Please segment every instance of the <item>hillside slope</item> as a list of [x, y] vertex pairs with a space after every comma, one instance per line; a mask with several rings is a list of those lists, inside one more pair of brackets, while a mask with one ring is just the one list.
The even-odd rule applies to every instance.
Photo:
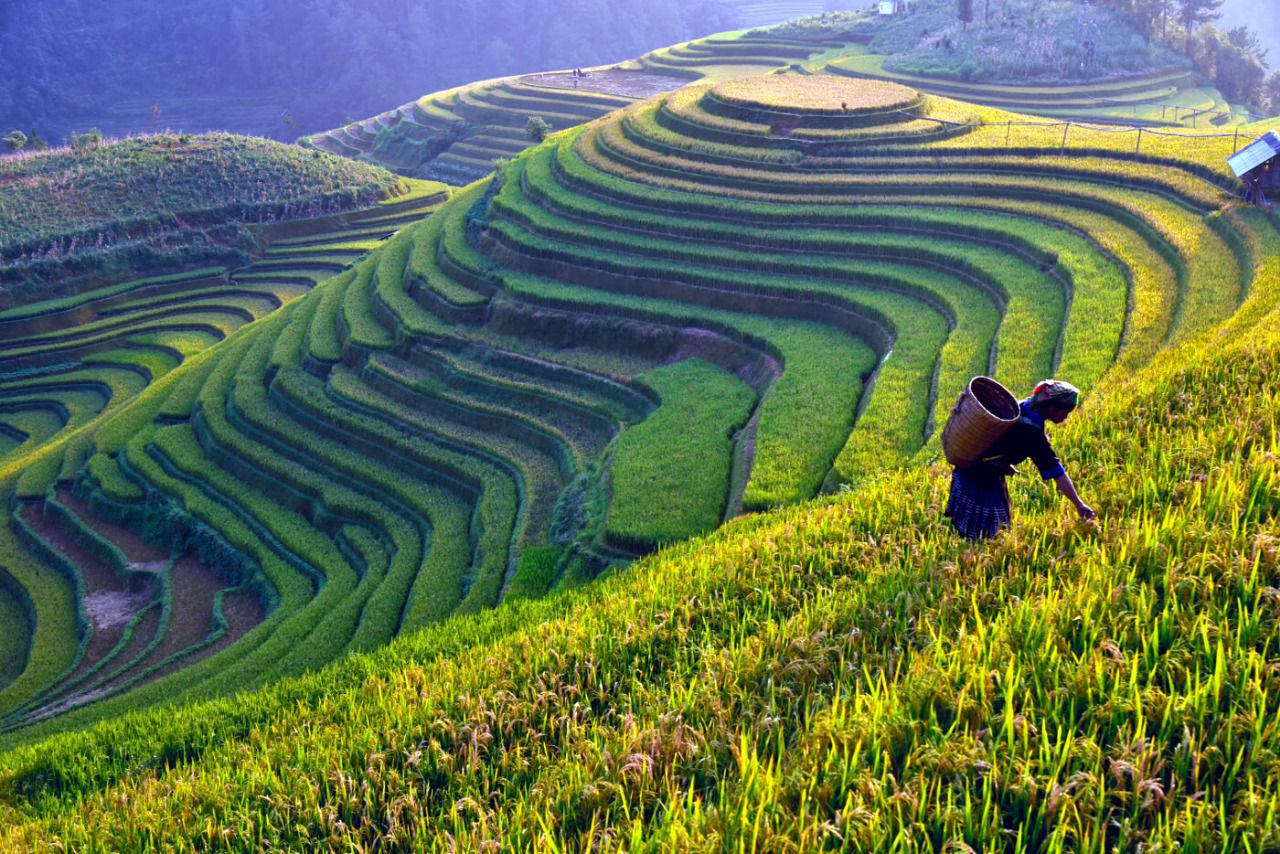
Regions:
[[[560, 70], [491, 80], [429, 94], [397, 109], [303, 138], [301, 142], [342, 156], [379, 164], [399, 173], [463, 184], [489, 175], [495, 166], [536, 144], [527, 130], [531, 118], [543, 119], [553, 130], [573, 127], [656, 94], [673, 92], [692, 81], [712, 82], [765, 73], [829, 74], [900, 82], [922, 92], [1064, 121], [1133, 127], [1234, 128], [1252, 119], [1248, 109], [1230, 102], [1179, 53], [1150, 43], [1111, 11], [1094, 10], [1091, 26], [1101, 40], [1095, 67], [1084, 73], [1079, 69], [1077, 6], [1057, 1], [1044, 10], [1035, 4], [1007, 5], [988, 24], [960, 27], [950, 3], [928, 3], [912, 13], [883, 17], [870, 12], [820, 12], [769, 27], [722, 33], [646, 53], [632, 61], [590, 69], [584, 78]], [[768, 17], [775, 6], [804, 15], [806, 4], [749, 4]]]
[[405, 192], [400, 179], [379, 168], [261, 139], [221, 134], [186, 136], [163, 134], [90, 145], [84, 150], [65, 149], [0, 158], [0, 308], [48, 295], [48, 281], [89, 273], [100, 279], [197, 258], [212, 259], [250, 249], [237, 226], [342, 213]]
[[[832, 78], [769, 75], [687, 88], [550, 139], [488, 180], [457, 193], [432, 218], [404, 229], [378, 251], [151, 386], [132, 407], [0, 467], [0, 491], [9, 515], [0, 537], [14, 626], [8, 642], [26, 665], [0, 688], [0, 730], [48, 733], [165, 700], [211, 698], [305, 672], [450, 616], [574, 586], [666, 543], [705, 532], [727, 518], [794, 503], [932, 458], [952, 394], [974, 373], [992, 373], [1016, 389], [1058, 372], [1091, 389], [1111, 370], [1137, 367], [1229, 318], [1253, 286], [1267, 231], [1234, 206], [1224, 159], [1237, 140], [1208, 133], [1131, 137], [1097, 129], [1056, 127], [891, 85]], [[219, 634], [219, 589], [252, 598], [264, 616], [234, 644], [196, 662], [166, 657]], [[158, 613], [184, 559], [206, 566], [207, 595]], [[35, 376], [21, 378], [18, 403], [53, 393]], [[122, 530], [145, 536], [171, 563], [145, 556]], [[679, 486], [680, 502], [653, 499]]]
[[418, 847], [939, 850], [1270, 850], [1278, 845], [1280, 685], [1278, 405], [1271, 382], [1280, 363], [1280, 236], [1275, 219], [1242, 210], [1260, 262], [1246, 300], [1226, 318], [1138, 369], [1116, 371], [1055, 438], [1103, 520], [1097, 528], [1074, 526], [1042, 487], [1016, 482], [1020, 518], [1007, 536], [980, 548], [959, 541], [939, 520], [947, 475], [939, 465], [888, 474], [836, 499], [733, 523], [710, 538], [682, 545], [577, 593], [451, 621], [313, 676], [229, 701], [127, 717], [0, 756], [0, 805], [6, 846], [198, 846], [221, 850], [411, 844]]
[[109, 4], [62, 0], [7, 0], [0, 13], [0, 136], [17, 127], [36, 131], [55, 144], [94, 126], [113, 137], [166, 129], [201, 132], [216, 129], [288, 140], [413, 98], [423, 92], [542, 67], [584, 66], [614, 61], [656, 45], [732, 26], [732, 10], [717, 0], [648, 0], [640, 14], [630, 0], [465, 0], [448, 4], [424, 4], [415, 0], [379, 0], [376, 6], [351, 0], [263, 3], [256, 0], [167, 0], [160, 15], [153, 0], [120, 0]]
[[692, 80], [717, 80], [762, 73], [843, 50], [847, 42], [825, 33], [797, 38], [749, 35], [740, 31], [720, 34], [649, 52], [636, 59], [609, 66], [586, 69], [586, 77], [575, 77], [570, 71], [555, 71], [484, 81], [429, 94], [398, 109], [303, 138], [302, 143], [344, 156], [379, 164], [402, 174], [464, 184], [491, 174], [496, 160], [505, 160], [533, 146], [537, 140], [527, 132], [528, 122], [536, 116], [557, 131], [576, 126], [652, 96], [681, 88]]

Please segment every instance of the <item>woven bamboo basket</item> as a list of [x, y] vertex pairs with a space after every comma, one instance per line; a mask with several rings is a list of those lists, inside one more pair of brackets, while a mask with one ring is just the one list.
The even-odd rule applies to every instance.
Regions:
[[979, 376], [972, 379], [957, 401], [941, 434], [941, 443], [947, 460], [953, 467], [966, 468], [977, 462], [1020, 418], [1019, 402], [1010, 391], [997, 381], [988, 377]]

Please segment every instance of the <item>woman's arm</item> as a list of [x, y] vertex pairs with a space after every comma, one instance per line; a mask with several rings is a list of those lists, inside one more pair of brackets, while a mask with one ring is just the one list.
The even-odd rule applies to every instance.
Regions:
[[1055, 482], [1060, 493], [1075, 505], [1081, 517], [1086, 520], [1092, 520], [1096, 518], [1096, 514], [1079, 496], [1069, 475], [1065, 472], [1055, 478]]

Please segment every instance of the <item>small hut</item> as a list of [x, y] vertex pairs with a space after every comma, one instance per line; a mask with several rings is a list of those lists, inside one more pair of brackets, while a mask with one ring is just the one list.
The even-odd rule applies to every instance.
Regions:
[[1245, 199], [1249, 203], [1259, 205], [1269, 205], [1266, 195], [1268, 191], [1280, 191], [1280, 133], [1272, 130], [1228, 159], [1228, 163], [1237, 177], [1243, 182]]

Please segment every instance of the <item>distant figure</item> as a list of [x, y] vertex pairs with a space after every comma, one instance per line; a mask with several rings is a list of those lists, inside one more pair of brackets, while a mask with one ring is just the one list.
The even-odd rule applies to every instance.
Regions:
[[1256, 170], [1247, 175], [1245, 179], [1245, 199], [1247, 203], [1258, 206], [1270, 207], [1270, 203], [1267, 199], [1263, 187], [1263, 181], [1262, 170]]
[[1050, 444], [1045, 432], [1045, 422], [1063, 423], [1079, 403], [1079, 391], [1069, 383], [1050, 379], [1037, 384], [1029, 398], [1020, 403], [1021, 417], [976, 465], [954, 470], [950, 494], [945, 513], [958, 533], [970, 539], [986, 539], [994, 536], [1011, 523], [1011, 511], [1006, 478], [1017, 473], [1015, 467], [1030, 457], [1044, 481], [1054, 481], [1060, 493], [1073, 503], [1082, 519], [1091, 520], [1096, 518], [1094, 511], [1081, 500], [1070, 477]]

